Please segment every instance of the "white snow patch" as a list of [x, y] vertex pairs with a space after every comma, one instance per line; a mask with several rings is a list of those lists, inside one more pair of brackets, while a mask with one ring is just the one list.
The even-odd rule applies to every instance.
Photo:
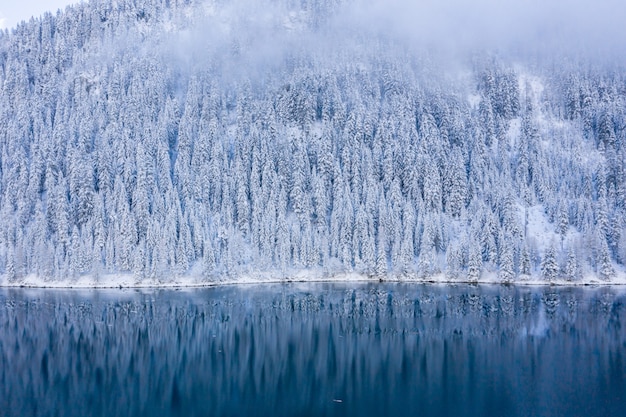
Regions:
[[535, 205], [537, 206], [527, 207], [520, 206], [518, 211], [520, 218], [521, 224], [524, 225], [525, 235], [528, 243], [536, 245], [537, 250], [543, 253], [551, 244], [556, 247], [560, 240], [560, 236], [556, 233], [554, 224], [550, 223], [544, 211], [543, 205]]
[[[361, 273], [351, 272], [331, 273], [320, 269], [318, 270], [309, 270], [291, 271], [288, 279], [278, 271], [259, 272], [239, 277], [223, 277], [223, 279], [208, 281], [197, 275], [180, 277], [175, 277], [168, 281], [142, 280], [138, 282], [132, 274], [103, 275], [97, 279], [91, 276], [83, 276], [77, 279], [54, 281], [46, 280], [34, 275], [30, 275], [15, 282], [8, 282], [3, 278], [0, 282], [0, 288], [41, 288], [64, 289], [110, 289], [115, 288], [122, 289], [133, 288], [137, 289], [162, 288], [200, 288], [231, 285], [243, 285], [285, 283], [375, 283], [381, 282], [441, 284], [445, 285], [466, 284], [497, 285], [502, 284], [496, 273], [487, 271], [483, 272], [477, 282], [468, 282], [466, 278], [452, 279], [448, 277], [443, 273], [424, 278], [413, 274], [409, 275], [395, 275], [382, 279]], [[579, 281], [572, 282], [562, 279], [558, 279], [550, 283], [537, 276], [518, 277], [511, 285], [536, 286], [584, 286], [588, 285], [603, 286], [618, 286], [626, 285], [626, 271], [622, 268], [617, 268], [616, 276], [609, 281], [605, 281], [593, 274], [587, 274]]]
[[529, 73], [520, 67], [518, 67], [517, 71], [519, 75], [518, 80], [518, 85], [520, 93], [520, 103], [525, 103], [529, 101], [531, 103], [533, 110], [534, 121], [540, 128], [548, 126], [554, 121], [552, 120], [547, 120], [546, 116], [542, 110], [541, 99], [545, 88], [542, 79], [538, 76]]
[[472, 109], [477, 109], [480, 103], [481, 99], [479, 95], [477, 94], [469, 94], [467, 98], [469, 104]]
[[[520, 67], [517, 67], [518, 76], [518, 85], [520, 93], [520, 103], [524, 103], [530, 101], [533, 109], [533, 120], [540, 131], [540, 135], [545, 139], [542, 142], [544, 146], [552, 146], [554, 142], [553, 138], [556, 132], [563, 134], [567, 134], [569, 129], [573, 122], [566, 121], [560, 118], [552, 116], [546, 113], [542, 105], [542, 98], [545, 88], [544, 83], [541, 77], [531, 74]], [[521, 126], [521, 119], [517, 127], [518, 133]], [[513, 128], [513, 120], [510, 127]]]
[[524, 227], [525, 234], [527, 242], [541, 253], [544, 253], [547, 248], [552, 245], [556, 249], [567, 248], [582, 240], [582, 234], [573, 227], [570, 226], [563, 237], [556, 232], [556, 224], [550, 222], [545, 212], [543, 205], [537, 205], [530, 207], [525, 207], [518, 205], [518, 215], [521, 223]]
[[298, 13], [291, 11], [283, 18], [282, 26], [289, 31], [294, 31], [303, 30], [305, 27], [307, 16], [306, 12], [302, 11]]
[[513, 148], [517, 143], [521, 135], [521, 118], [513, 118], [509, 123], [509, 127], [507, 132], [506, 137], [509, 141], [509, 145]]

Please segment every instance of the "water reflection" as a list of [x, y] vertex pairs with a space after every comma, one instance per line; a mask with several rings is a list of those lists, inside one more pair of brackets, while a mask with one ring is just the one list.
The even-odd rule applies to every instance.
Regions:
[[626, 406], [626, 331], [623, 327], [626, 294], [610, 289], [576, 289], [395, 285], [321, 285], [238, 287], [188, 291], [124, 292], [0, 291], [0, 415], [124, 416], [129, 415], [232, 416], [352, 415], [367, 416], [396, 415], [512, 415], [585, 415], [621, 415]]

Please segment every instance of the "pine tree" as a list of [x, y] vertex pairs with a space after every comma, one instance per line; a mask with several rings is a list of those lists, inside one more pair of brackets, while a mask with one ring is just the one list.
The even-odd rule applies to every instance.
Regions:
[[477, 282], [480, 278], [483, 265], [482, 258], [482, 252], [479, 244], [475, 240], [470, 242], [469, 246], [468, 267], [467, 276], [468, 282], [473, 283]]
[[598, 231], [597, 242], [597, 262], [598, 272], [601, 279], [607, 281], [611, 280], [615, 275], [615, 270], [613, 266], [607, 242], [603, 235]]
[[448, 163], [447, 172], [444, 181], [444, 187], [446, 188], [445, 197], [446, 195], [445, 201], [446, 211], [450, 213], [451, 216], [456, 217], [460, 215], [461, 211], [465, 206], [467, 190], [465, 167], [461, 153], [458, 149], [455, 149]]
[[507, 235], [508, 236], [504, 236], [503, 242], [501, 244], [501, 252], [499, 266], [499, 277], [502, 283], [511, 283], [515, 277], [514, 266], [514, 261], [513, 250], [511, 242], [511, 237]]
[[384, 245], [386, 238], [384, 228], [380, 228], [377, 234], [376, 245], [376, 257], [374, 269], [374, 276], [380, 280], [382, 280], [386, 277], [388, 270], [387, 254]]
[[447, 279], [453, 281], [458, 279], [461, 277], [463, 262], [462, 250], [460, 246], [449, 246], [446, 255], [446, 269], [445, 273]]
[[541, 265], [541, 271], [542, 277], [545, 281], [550, 282], [554, 282], [558, 278], [559, 268], [558, 263], [556, 257], [556, 251], [553, 245], [550, 245], [545, 252]]
[[436, 212], [441, 211], [442, 192], [441, 190], [442, 186], [439, 171], [437, 167], [430, 157], [426, 157], [424, 168], [425, 169], [424, 176], [424, 185], [423, 198], [427, 209]]
[[567, 232], [569, 225], [569, 217], [564, 207], [559, 208], [558, 219], [557, 231], [561, 237], [562, 242]]
[[618, 244], [618, 260], [622, 265], [626, 265], [626, 227], [621, 234], [619, 243]]
[[420, 249], [417, 261], [417, 269], [418, 273], [421, 278], [429, 278], [439, 272], [437, 262], [437, 255], [434, 218], [431, 216], [427, 216], [424, 221], [424, 228], [422, 235]]
[[579, 264], [577, 259], [577, 255], [571, 246], [568, 251], [567, 259], [564, 271], [565, 278], [569, 281], [574, 281], [578, 279], [579, 275]]
[[[23, 24], [16, 31], [0, 33], [0, 270], [14, 281], [30, 274], [63, 281], [88, 273], [94, 276], [134, 272], [138, 279], [160, 279], [204, 270], [205, 279], [247, 273], [252, 269], [268, 271], [321, 267], [330, 274], [353, 269], [385, 278], [390, 274], [429, 276], [443, 269], [451, 280], [467, 271], [469, 280], [479, 281], [483, 267], [506, 282], [541, 271], [552, 281], [553, 269], [545, 256], [538, 269], [535, 245], [546, 237], [535, 227], [545, 214], [560, 238], [560, 250], [569, 249], [561, 273], [570, 280], [593, 268], [602, 279], [611, 280], [626, 260], [626, 180], [624, 134], [623, 75], [599, 66], [534, 67], [530, 73], [544, 84], [541, 96], [528, 77], [519, 77], [505, 59], [474, 60], [470, 85], [430, 76], [437, 66], [404, 65], [416, 57], [365, 30], [356, 49], [345, 38], [342, 53], [329, 60], [326, 52], [306, 46], [273, 57], [270, 66], [254, 57], [255, 40], [268, 37], [264, 25], [245, 26], [235, 10], [224, 42], [237, 46], [219, 55], [220, 42], [211, 38], [201, 51], [189, 44], [192, 61], [174, 59], [161, 42], [182, 30], [194, 34], [202, 9], [198, 1], [120, 0], [117, 8], [98, 1]], [[304, 23], [296, 32], [304, 38], [321, 36], [336, 6], [279, 0]], [[271, 28], [271, 39], [285, 39], [284, 24]], [[581, 233], [586, 241], [572, 252], [571, 240]], [[87, 58], [91, 56], [114, 56], [115, 65]], [[526, 78], [526, 89], [520, 93], [518, 84]], [[466, 100], [475, 91], [478, 102]]]
[[82, 251], [79, 233], [78, 228], [74, 226], [71, 233], [69, 251], [68, 250], [69, 266], [69, 276], [73, 279], [77, 278], [82, 271]]
[[406, 274], [410, 273], [413, 269], [414, 257], [414, 242], [412, 221], [405, 219], [405, 221], [403, 224], [405, 228], [402, 240], [400, 247], [399, 259], [398, 261], [400, 269], [402, 273]]
[[523, 246], [520, 256], [520, 267], [519, 267], [521, 275], [530, 276], [532, 271], [532, 268], [530, 254], [529, 250], [527, 246]]
[[13, 246], [8, 248], [6, 258], [5, 274], [5, 278], [8, 283], [15, 282], [18, 277], [16, 264], [15, 263], [15, 258]]
[[356, 270], [364, 270], [365, 244], [368, 235], [367, 218], [363, 206], [359, 206], [356, 213], [352, 245], [354, 252], [354, 259]]
[[418, 273], [421, 278], [429, 278], [433, 276], [437, 272], [436, 257], [436, 251], [432, 242], [430, 238], [423, 238], [417, 262], [417, 269]]

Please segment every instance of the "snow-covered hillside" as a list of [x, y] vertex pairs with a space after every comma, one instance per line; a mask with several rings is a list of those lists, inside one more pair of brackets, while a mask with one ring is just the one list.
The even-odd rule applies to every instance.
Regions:
[[454, 59], [404, 40], [397, 33], [355, 24], [349, 1], [264, 0], [254, 3], [235, 0], [98, 0], [78, 4], [55, 16], [48, 14], [0, 35], [0, 285], [85, 286], [212, 284], [218, 282], [357, 279], [557, 283], [626, 282], [626, 75], [613, 65], [516, 59], [475, 51]]

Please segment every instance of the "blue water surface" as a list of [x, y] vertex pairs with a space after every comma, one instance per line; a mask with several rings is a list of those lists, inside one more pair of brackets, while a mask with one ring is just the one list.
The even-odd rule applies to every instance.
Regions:
[[118, 291], [0, 290], [0, 416], [503, 416], [626, 416], [626, 292], [617, 288], [537, 288], [490, 286], [446, 286], [395, 284], [291, 284], [186, 290]]

